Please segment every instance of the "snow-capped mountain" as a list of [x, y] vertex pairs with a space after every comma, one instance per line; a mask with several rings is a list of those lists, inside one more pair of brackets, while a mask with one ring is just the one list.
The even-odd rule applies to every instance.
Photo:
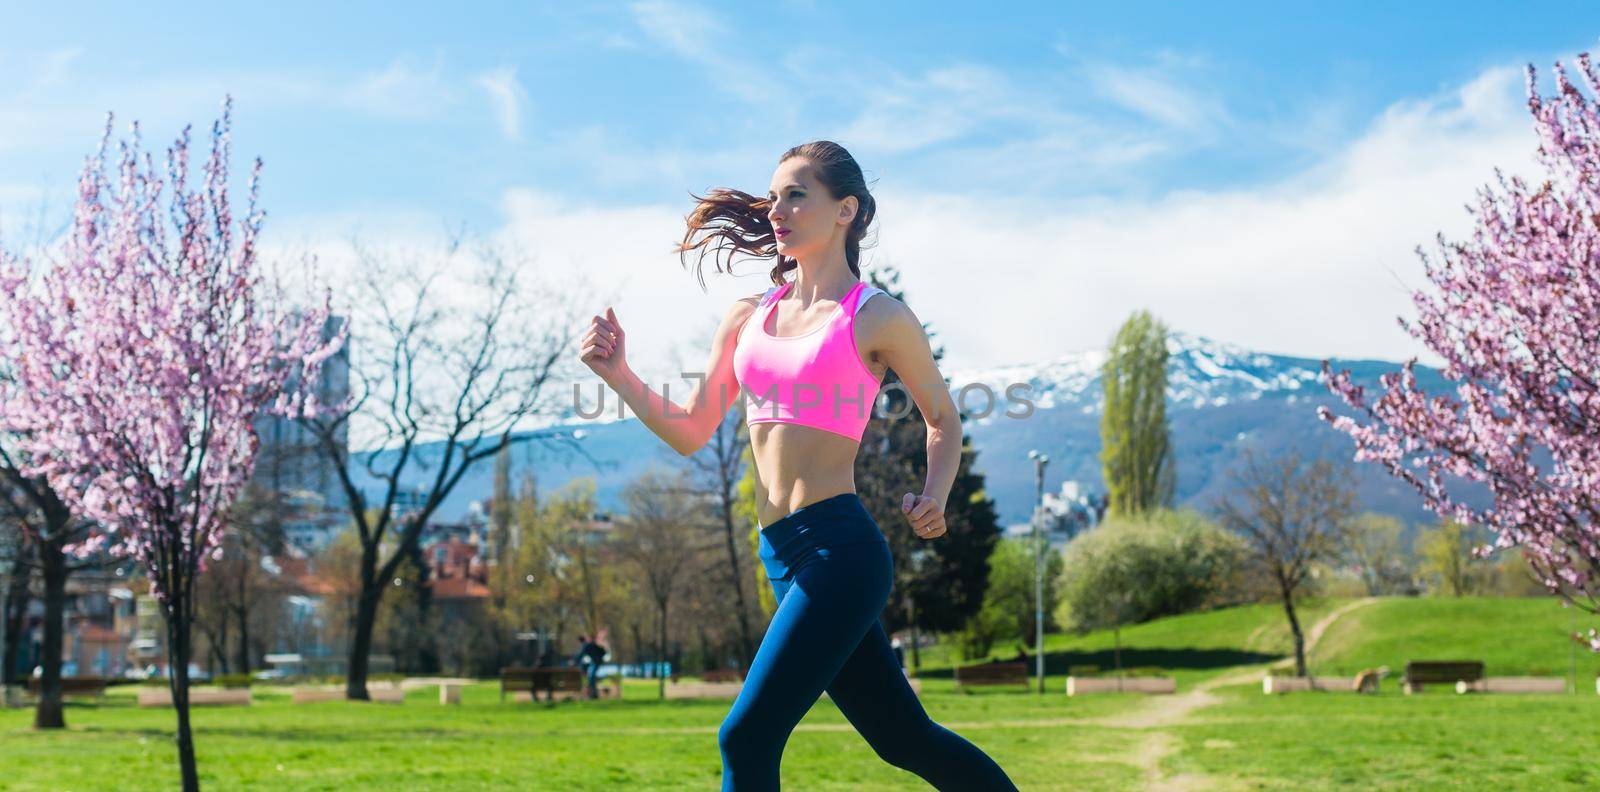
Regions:
[[[1340, 413], [1350, 412], [1321, 384], [1321, 360], [1262, 353], [1184, 333], [1169, 334], [1168, 415], [1177, 466], [1177, 502], [1204, 510], [1229, 487], [1229, 473], [1246, 447], [1268, 456], [1296, 447], [1306, 454], [1346, 460], [1354, 454], [1351, 442], [1315, 416], [1318, 404]], [[990, 494], [1005, 524], [1027, 521], [1036, 495], [1034, 467], [1026, 452], [1035, 448], [1049, 455], [1045, 487], [1052, 492], [1064, 481], [1077, 480], [1086, 491], [1102, 491], [1099, 422], [1104, 400], [1099, 371], [1108, 356], [1098, 349], [1035, 364], [949, 373], [953, 392], [970, 383], [983, 383], [999, 395], [1012, 383], [1028, 383], [1034, 414], [1014, 419], [1001, 410], [967, 423]], [[1414, 492], [1371, 463], [1355, 464], [1359, 508], [1392, 514], [1410, 522], [1433, 519]], [[1400, 368], [1398, 362], [1332, 359], [1333, 370], [1350, 369], [1357, 381], [1376, 387], [1380, 374]], [[1417, 366], [1418, 384], [1433, 393], [1444, 385], [1436, 371]], [[981, 406], [969, 397], [968, 411]]]
[[[1177, 500], [1204, 509], [1228, 487], [1228, 473], [1247, 446], [1269, 455], [1295, 446], [1308, 454], [1348, 460], [1353, 452], [1350, 440], [1315, 417], [1318, 404], [1346, 411], [1320, 382], [1321, 360], [1261, 353], [1180, 332], [1169, 336], [1169, 418], [1177, 463]], [[978, 451], [977, 464], [1004, 525], [1027, 521], [1036, 496], [1034, 467], [1026, 452], [1035, 448], [1049, 455], [1045, 487], [1052, 491], [1071, 479], [1090, 492], [1102, 489], [1099, 458], [1100, 371], [1107, 353], [1093, 349], [1038, 363], [973, 370], [944, 370], [952, 392], [967, 413], [966, 429]], [[528, 447], [515, 453], [512, 477], [515, 482], [530, 465], [546, 493], [577, 477], [594, 476], [601, 509], [615, 508], [623, 485], [652, 465], [673, 466], [683, 461], [636, 420], [610, 417], [570, 424], [585, 429], [581, 453]], [[1359, 488], [1358, 508], [1393, 514], [1410, 522], [1432, 519], [1413, 492], [1369, 462], [1354, 465]], [[465, 476], [438, 516], [452, 521], [465, 517], [472, 503], [487, 498], [492, 491], [492, 466], [486, 462]], [[1376, 386], [1378, 375], [1399, 368], [1399, 362], [1333, 359], [1334, 370], [1349, 368], [1358, 381]], [[1443, 384], [1436, 371], [1417, 366], [1419, 384], [1435, 393]], [[418, 485], [436, 471], [415, 469], [407, 478]], [[988, 402], [979, 383], [995, 396], [992, 409], [984, 410]], [[434, 457], [433, 448], [421, 447], [421, 459]], [[375, 491], [377, 481], [362, 482]]]

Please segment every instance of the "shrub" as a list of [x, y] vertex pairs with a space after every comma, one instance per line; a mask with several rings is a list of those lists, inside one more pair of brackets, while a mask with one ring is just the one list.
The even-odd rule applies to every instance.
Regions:
[[[1035, 561], [1032, 539], [1008, 538], [997, 543], [989, 559], [989, 567], [983, 603], [978, 612], [968, 619], [959, 636], [963, 659], [971, 660], [986, 657], [996, 644], [1014, 642], [1021, 647], [1032, 647], [1035, 635]], [[1059, 553], [1046, 549], [1044, 585], [1043, 589], [1045, 630], [1050, 633], [1058, 629], [1053, 617], [1060, 596], [1059, 585], [1062, 560]]]
[[1238, 599], [1245, 549], [1239, 539], [1192, 511], [1157, 511], [1140, 518], [1115, 519], [1078, 536], [1067, 548], [1062, 586], [1064, 603], [1074, 625], [1081, 630], [1122, 626], [1164, 616], [1231, 603]]

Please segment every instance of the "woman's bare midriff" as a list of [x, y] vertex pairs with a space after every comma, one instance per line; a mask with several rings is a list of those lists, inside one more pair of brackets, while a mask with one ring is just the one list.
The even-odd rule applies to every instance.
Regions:
[[835, 495], [855, 491], [854, 468], [859, 442], [835, 433], [799, 424], [773, 423], [756, 423], [748, 426], [756, 468], [756, 493], [758, 516], [762, 526], [770, 525], [799, 508]]

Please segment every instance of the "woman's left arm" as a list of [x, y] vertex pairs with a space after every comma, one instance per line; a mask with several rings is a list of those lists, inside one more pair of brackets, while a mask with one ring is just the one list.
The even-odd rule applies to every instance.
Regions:
[[944, 510], [958, 471], [962, 444], [962, 427], [956, 406], [938, 369], [923, 325], [910, 308], [895, 300], [882, 300], [880, 330], [874, 347], [887, 366], [895, 371], [919, 409], [927, 426], [927, 473], [921, 495], [906, 492], [900, 510], [919, 537], [930, 540], [946, 532]]

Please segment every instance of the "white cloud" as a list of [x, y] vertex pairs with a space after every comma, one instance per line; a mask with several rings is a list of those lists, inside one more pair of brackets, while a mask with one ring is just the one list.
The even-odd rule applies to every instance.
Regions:
[[[869, 64], [850, 64], [871, 77], [834, 73], [831, 82], [857, 92], [850, 102], [861, 109], [832, 136], [864, 157], [925, 154], [934, 172], [960, 174], [970, 187], [1013, 192], [1068, 186], [1104, 190], [1108, 179], [1121, 184], [1135, 177], [1130, 168], [1170, 154], [1200, 147], [1228, 120], [1218, 96], [1182, 83], [1173, 75], [1183, 63], [1163, 57], [1152, 66], [1135, 69], [1104, 62], [1079, 59], [1070, 67], [1011, 73], [982, 63], [956, 62], [909, 76]], [[1137, 116], [1133, 120], [1106, 113], [1092, 101], [1097, 94]]]
[[419, 67], [406, 58], [398, 58], [383, 69], [362, 74], [341, 92], [341, 98], [347, 105], [386, 117], [405, 119], [421, 119], [435, 117], [449, 108], [459, 99], [459, 88], [455, 81], [446, 77], [442, 63], [436, 58], [431, 66]]
[[[1371, 121], [1362, 134], [1309, 169], [1246, 188], [1170, 192], [1156, 197], [1049, 203], [1020, 197], [1003, 200], [880, 185], [878, 245], [866, 252], [866, 270], [885, 262], [899, 266], [909, 302], [946, 349], [946, 371], [1035, 362], [1079, 350], [1101, 348], [1130, 311], [1148, 307], [1173, 328], [1264, 351], [1315, 357], [1433, 358], [1395, 325], [1395, 316], [1414, 316], [1409, 291], [1426, 283], [1413, 249], [1430, 244], [1436, 230], [1459, 240], [1471, 226], [1463, 206], [1499, 165], [1512, 172], [1532, 172], [1533, 139], [1516, 68], [1495, 68], [1438, 97], [1397, 102]], [[711, 332], [733, 300], [765, 289], [770, 261], [741, 260], [733, 277], [708, 272], [706, 292], [670, 249], [682, 236], [686, 204], [598, 205], [527, 187], [504, 191], [501, 222], [491, 236], [511, 249], [527, 253], [526, 279], [554, 287], [581, 324], [611, 305], [630, 336], [630, 365], [659, 391], [664, 384], [681, 404], [694, 385], [679, 373], [704, 370]], [[437, 218], [421, 213], [367, 210], [351, 214], [277, 220], [271, 234], [277, 258], [285, 259], [286, 238], [319, 254], [319, 273], [346, 278], [357, 265], [342, 240], [353, 228], [397, 254], [422, 255], [443, 245]], [[692, 162], [622, 151], [608, 168], [654, 167], [660, 178], [691, 182], [713, 171], [716, 151]], [[594, 384], [578, 364], [577, 381]], [[974, 147], [970, 157], [994, 156]]]
[[711, 41], [726, 34], [728, 30], [717, 17], [698, 7], [669, 0], [643, 0], [632, 4], [630, 8], [641, 31], [658, 43], [684, 58], [697, 61], [709, 61], [715, 59], [717, 52]]
[[1409, 290], [1425, 283], [1414, 247], [1429, 247], [1436, 230], [1459, 239], [1470, 227], [1462, 207], [1498, 165], [1515, 172], [1529, 172], [1535, 140], [1519, 95], [1520, 77], [1514, 69], [1492, 69], [1448, 96], [1395, 104], [1345, 149], [1307, 172], [1248, 189], [1174, 192], [1157, 198], [1108, 201], [1062, 210], [1032, 202], [1009, 202], [886, 191], [880, 196], [881, 258], [901, 265], [913, 308], [940, 332], [954, 362], [971, 367], [1036, 360], [1071, 350], [1103, 346], [1119, 322], [1135, 309], [1149, 308], [1173, 327], [1268, 351], [1302, 354], [1401, 358], [1426, 351], [1396, 326], [1395, 316], [1412, 316]]
[[1210, 130], [1226, 122], [1228, 115], [1216, 96], [1180, 84], [1173, 75], [1159, 68], [1134, 68], [1107, 63], [1095, 63], [1086, 68], [1090, 84], [1105, 98], [1148, 119], [1171, 128], [1190, 132]]
[[[1412, 315], [1409, 291], [1425, 282], [1413, 250], [1437, 232], [1464, 236], [1469, 223], [1462, 206], [1497, 166], [1528, 171], [1534, 141], [1519, 95], [1520, 81], [1514, 69], [1494, 69], [1445, 96], [1398, 103], [1378, 117], [1359, 138], [1316, 168], [1247, 189], [1174, 192], [1151, 199], [1104, 200], [1057, 205], [881, 188], [878, 243], [865, 260], [900, 265], [911, 304], [947, 345], [951, 366], [983, 366], [1037, 360], [1072, 350], [1101, 347], [1128, 312], [1149, 307], [1175, 328], [1269, 351], [1397, 359], [1427, 352], [1396, 326], [1395, 316]], [[648, 331], [655, 349], [694, 348], [679, 324], [683, 315], [719, 316], [729, 300], [763, 287], [765, 263], [747, 262], [742, 279], [711, 278], [709, 298], [664, 250], [682, 234], [681, 207], [575, 210], [528, 192], [508, 194], [508, 223], [529, 246], [548, 251], [619, 289], [619, 314]], [[605, 249], [580, 240], [606, 238]]]
[[[1414, 248], [1430, 245], [1435, 232], [1462, 239], [1471, 226], [1463, 207], [1498, 165], [1512, 172], [1532, 172], [1534, 141], [1516, 69], [1497, 67], [1450, 93], [1397, 103], [1375, 118], [1361, 136], [1310, 169], [1244, 189], [1175, 191], [1157, 197], [1045, 203], [1033, 198], [993, 199], [880, 185], [878, 244], [865, 253], [868, 272], [878, 262], [899, 265], [910, 305], [936, 332], [952, 369], [1035, 361], [1102, 345], [1132, 310], [1148, 307], [1173, 328], [1275, 353], [1397, 359], [1429, 353], [1397, 327], [1395, 316], [1413, 316], [1409, 291], [1426, 283]], [[539, 277], [584, 281], [573, 298], [580, 312], [601, 313], [610, 303], [630, 333], [633, 364], [651, 382], [674, 381], [678, 371], [703, 367], [709, 333], [733, 299], [763, 290], [769, 262], [744, 260], [734, 278], [709, 273], [706, 294], [670, 249], [682, 236], [686, 204], [592, 206], [528, 188], [505, 192], [500, 239], [533, 254]], [[662, 178], [703, 178], [712, 162], [662, 164]]]
[[740, 52], [746, 42], [716, 15], [698, 6], [674, 0], [640, 0], [629, 7], [639, 32], [674, 55], [701, 67], [708, 83], [745, 103], [767, 119], [765, 126], [780, 128], [799, 117], [799, 105], [795, 91], [795, 84], [763, 65], [764, 58], [760, 55]]
[[477, 84], [487, 92], [492, 103], [502, 132], [508, 140], [521, 140], [523, 112], [528, 99], [527, 93], [517, 77], [515, 67], [511, 66], [503, 66], [478, 75]]
[[11, 75], [8, 81], [19, 87], [17, 91], [20, 96], [30, 98], [36, 96], [42, 91], [59, 85], [68, 78], [72, 64], [81, 57], [83, 50], [78, 47], [69, 47], [32, 56], [16, 53], [9, 55], [0, 52], [0, 73]]
[[854, 145], [885, 153], [897, 153], [916, 150], [966, 137], [990, 121], [1033, 114], [1038, 111], [1026, 109], [1003, 72], [984, 65], [963, 63], [932, 69], [918, 77], [910, 78], [890, 73], [881, 80], [871, 81], [862, 90], [860, 113], [837, 134]]

